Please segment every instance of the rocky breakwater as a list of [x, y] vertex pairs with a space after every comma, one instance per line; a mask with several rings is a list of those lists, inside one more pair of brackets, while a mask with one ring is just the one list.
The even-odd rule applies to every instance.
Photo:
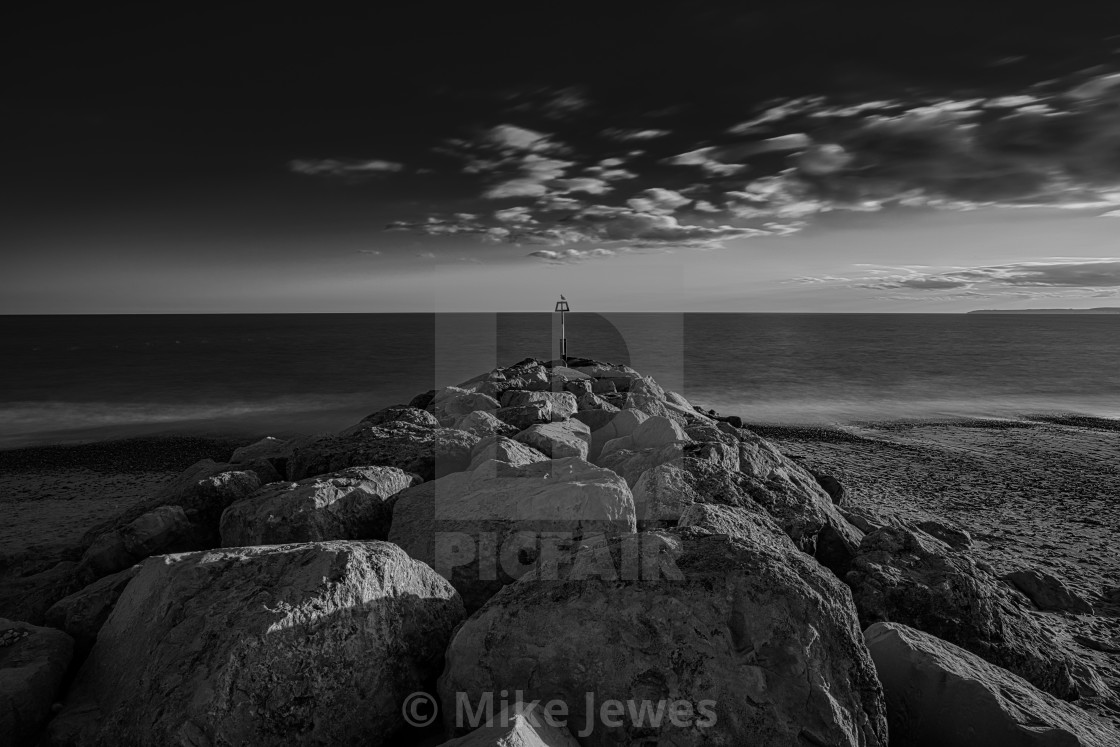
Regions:
[[[237, 450], [226, 463], [200, 462], [159, 494], [89, 532], [70, 563], [35, 590], [33, 610], [58, 632], [58, 645], [30, 649], [43, 672], [79, 668], [76, 677], [53, 676], [22, 701], [21, 744], [92, 745], [452, 744], [632, 745], [908, 745], [944, 693], [905, 689], [908, 666], [933, 682], [969, 662], [965, 679], [991, 691], [982, 717], [1013, 725], [983, 744], [1017, 744], [1018, 725], [1056, 730], [1094, 746], [1111, 728], [1073, 706], [1053, 704], [1102, 686], [1092, 669], [1059, 642], [1048, 650], [1020, 595], [969, 558], [960, 533], [935, 522], [916, 527], [840, 505], [843, 488], [807, 471], [732, 417], [720, 418], [626, 366], [581, 359], [547, 362], [528, 359], [380, 410], [339, 433], [261, 441]], [[908, 648], [882, 643], [881, 625], [914, 630]], [[1022, 709], [997, 694], [1011, 677]]]

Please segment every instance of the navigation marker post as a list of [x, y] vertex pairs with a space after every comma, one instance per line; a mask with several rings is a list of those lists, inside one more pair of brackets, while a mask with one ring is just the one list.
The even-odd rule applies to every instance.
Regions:
[[565, 321], [565, 313], [570, 310], [568, 303], [562, 294], [560, 300], [556, 302], [555, 311], [560, 313], [561, 334], [560, 337], [560, 355], [563, 365], [567, 367], [567, 351]]

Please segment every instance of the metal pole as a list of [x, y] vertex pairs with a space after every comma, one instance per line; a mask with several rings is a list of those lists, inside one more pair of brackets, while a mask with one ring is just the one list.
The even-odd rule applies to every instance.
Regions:
[[562, 365], [567, 366], [566, 355], [566, 344], [565, 311], [561, 309], [561, 341], [560, 341]]

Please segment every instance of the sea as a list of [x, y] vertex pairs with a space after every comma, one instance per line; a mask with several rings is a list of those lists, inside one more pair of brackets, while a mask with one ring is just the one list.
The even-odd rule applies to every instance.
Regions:
[[563, 337], [569, 355], [632, 365], [700, 406], [760, 424], [831, 425], [890, 420], [1027, 417], [1038, 414], [1072, 414], [1120, 418], [1120, 316], [959, 314], [571, 313], [538, 313], [491, 314], [312, 314], [0, 316], [0, 448], [81, 442], [122, 437], [183, 434], [247, 437], [327, 432], [340, 429], [385, 406], [406, 402], [421, 391], [460, 383], [481, 372], [530, 357], [555, 359]]

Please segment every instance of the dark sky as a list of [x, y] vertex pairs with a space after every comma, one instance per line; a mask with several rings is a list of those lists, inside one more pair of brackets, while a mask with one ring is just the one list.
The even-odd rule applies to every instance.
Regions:
[[[1099, 137], [1109, 93], [1063, 94], [1117, 72], [1120, 12], [1115, 3], [1063, 3], [1033, 14], [1012, 3], [586, 3], [410, 3], [348, 12], [231, 2], [210, 10], [190, 4], [43, 5], [8, 14], [1, 26], [5, 167], [0, 186], [0, 233], [9, 272], [2, 312], [97, 310], [280, 310], [310, 266], [322, 271], [294, 310], [336, 309], [323, 303], [332, 275], [353, 277], [355, 256], [363, 253], [369, 278], [418, 282], [418, 263], [482, 262], [520, 277], [586, 257], [599, 245], [602, 269], [626, 253], [696, 246], [696, 233], [677, 228], [757, 227], [732, 196], [754, 176], [788, 175], [792, 158], [827, 158], [832, 140], [848, 155], [824, 172], [800, 162], [800, 197], [842, 211], [858, 200], [883, 202], [884, 180], [943, 199], [981, 204], [1054, 194], [1036, 182], [1055, 167], [1099, 197], [1120, 170], [1120, 150], [1112, 140], [1098, 157], [1115, 169], [1090, 172], [1075, 142]], [[976, 110], [995, 135], [1028, 142], [1029, 169], [987, 141], [978, 170], [933, 128], [892, 132], [885, 147], [876, 131], [813, 112], [877, 101], [894, 102], [888, 114], [938, 101], [1028, 94], [1054, 103], [1071, 130], [1033, 124], [1026, 134], [1005, 109]], [[525, 157], [558, 161], [544, 196], [575, 196], [610, 216], [573, 212], [545, 217], [536, 194], [493, 191], [524, 174], [546, 183]], [[796, 135], [756, 154], [712, 152], [701, 177], [671, 159], [704, 148], [748, 145]], [[563, 179], [585, 178], [607, 157], [634, 174], [617, 176], [608, 192], [579, 192]], [[781, 121], [733, 130], [774, 105], [814, 96], [818, 101]], [[626, 207], [653, 188], [689, 198], [688, 206]], [[816, 267], [811, 248], [787, 259], [787, 277]], [[496, 226], [516, 226], [501, 249], [477, 242]], [[192, 292], [206, 275], [230, 277], [229, 288]], [[235, 301], [249, 275], [259, 280], [249, 302]], [[526, 217], [489, 218], [490, 212], [521, 206]], [[956, 278], [934, 279], [927, 289], [963, 288]], [[1015, 255], [1014, 260], [1050, 261], [1054, 251]], [[511, 142], [507, 135], [543, 135], [535, 145]], [[580, 226], [574, 237], [556, 238], [555, 226]], [[392, 220], [421, 230], [382, 233]], [[571, 284], [589, 270], [560, 269]], [[121, 283], [147, 289], [130, 300]], [[384, 171], [359, 166], [373, 161], [394, 166]], [[370, 310], [399, 308], [392, 298]]]

